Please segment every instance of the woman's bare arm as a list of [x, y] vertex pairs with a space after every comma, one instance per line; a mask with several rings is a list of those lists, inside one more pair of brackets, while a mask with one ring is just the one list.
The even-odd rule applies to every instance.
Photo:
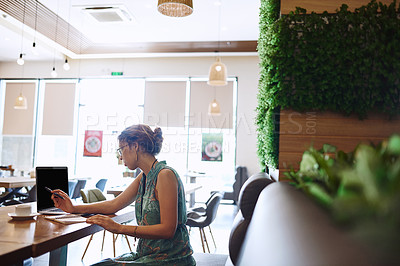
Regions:
[[115, 213], [125, 207], [132, 203], [136, 198], [137, 193], [139, 185], [142, 175], [139, 175], [122, 193], [115, 198], [111, 200], [104, 201], [93, 203], [78, 205], [73, 205], [71, 201], [66, 193], [60, 190], [53, 190], [62, 195], [65, 199], [61, 199], [53, 195], [52, 198], [55, 204], [55, 207], [59, 208], [67, 212], [74, 213], [99, 213], [108, 214]]

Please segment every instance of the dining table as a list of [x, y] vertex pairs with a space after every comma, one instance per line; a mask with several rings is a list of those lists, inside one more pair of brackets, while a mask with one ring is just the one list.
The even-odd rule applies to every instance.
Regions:
[[5, 178], [0, 178], [0, 187], [4, 187], [8, 190], [6, 194], [5, 195], [0, 197], [0, 204], [4, 202], [9, 199], [11, 199], [16, 196], [23, 187], [30, 187], [35, 185], [36, 184], [36, 180], [35, 178], [25, 177], [3, 177]]
[[[72, 242], [90, 235], [102, 230], [103, 228], [97, 225], [89, 224], [84, 222], [71, 224], [64, 224], [45, 219], [45, 215], [38, 215], [33, 218], [24, 220], [14, 219], [8, 213], [14, 213], [16, 206], [5, 206], [0, 208], [0, 265], [22, 265], [24, 260], [33, 257], [38, 257], [50, 251], [49, 261], [49, 265], [67, 265], [68, 244]], [[135, 220], [134, 210], [134, 206], [129, 206], [110, 216], [115, 222], [122, 223]], [[36, 202], [26, 203], [31, 204], [33, 209], [36, 210]]]

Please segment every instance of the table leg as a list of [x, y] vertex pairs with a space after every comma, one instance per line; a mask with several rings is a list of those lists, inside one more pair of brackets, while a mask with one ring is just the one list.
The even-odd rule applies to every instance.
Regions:
[[13, 198], [22, 188], [23, 187], [18, 187], [20, 188], [14, 188], [10, 190], [8, 194], [0, 198], [0, 203], [2, 203], [9, 199]]
[[191, 194], [190, 192], [189, 203], [189, 207], [193, 207], [195, 204], [195, 194], [193, 191]]
[[[193, 207], [195, 204], [195, 194], [194, 192], [190, 193], [189, 206], [189, 207]], [[190, 183], [196, 183], [196, 177], [194, 176], [190, 176]]]
[[68, 245], [66, 245], [64, 246], [59, 248], [51, 251], [50, 254], [49, 262], [49, 266], [66, 266], [67, 264], [67, 249]]

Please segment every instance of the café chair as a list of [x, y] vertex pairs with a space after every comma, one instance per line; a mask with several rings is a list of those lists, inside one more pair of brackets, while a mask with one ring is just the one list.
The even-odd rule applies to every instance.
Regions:
[[187, 217], [193, 218], [197, 218], [201, 216], [205, 216], [206, 214], [206, 209], [210, 201], [215, 193], [220, 193], [217, 191], [212, 191], [210, 194], [210, 196], [204, 204], [204, 206], [200, 206], [189, 208], [187, 211]]
[[[98, 202], [106, 200], [106, 198], [100, 189], [96, 188], [91, 189], [81, 190], [80, 192], [84, 203], [89, 203]], [[119, 234], [112, 234], [113, 242], [113, 251], [114, 257], [116, 256], [115, 245], [118, 235]], [[82, 261], [93, 238], [94, 234], [92, 234], [88, 242], [84, 252], [81, 259]], [[103, 252], [105, 235], [106, 230], [103, 230], [103, 236], [102, 243], [101, 252]], [[126, 235], [124, 235], [131, 253], [133, 251], [132, 250], [128, 239]]]
[[107, 182], [107, 179], [101, 179], [96, 183], [95, 187], [96, 185], [96, 189], [97, 188], [103, 192], [104, 192], [105, 186]]
[[72, 196], [70, 196], [70, 198], [75, 200], [81, 197], [81, 193], [80, 191], [85, 188], [85, 187], [87, 180], [85, 179], [79, 179], [78, 178], [77, 183], [72, 194]]
[[200, 236], [202, 244], [203, 251], [205, 254], [205, 245], [207, 246], [208, 254], [210, 251], [206, 236], [204, 229], [205, 227], [209, 227], [210, 233], [216, 249], [216, 244], [211, 229], [210, 225], [215, 219], [220, 202], [223, 196], [220, 192], [217, 192], [212, 194], [207, 202], [206, 208], [205, 209], [205, 213], [199, 212], [195, 212], [195, 211], [187, 213], [187, 220], [186, 225], [190, 227], [199, 227]]
[[68, 194], [71, 198], [72, 196], [78, 181], [76, 180], [69, 180], [68, 183]]

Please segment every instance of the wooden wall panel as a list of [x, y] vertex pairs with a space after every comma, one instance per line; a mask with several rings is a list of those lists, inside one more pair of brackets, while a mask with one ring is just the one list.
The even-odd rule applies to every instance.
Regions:
[[400, 119], [390, 120], [386, 117], [375, 113], [371, 113], [366, 120], [359, 120], [357, 116], [348, 116], [348, 117], [330, 112], [308, 112], [302, 113], [291, 110], [282, 110], [280, 120], [279, 167], [279, 175], [280, 179], [284, 177], [283, 173], [291, 168], [298, 169], [303, 153], [312, 145], [317, 149], [321, 148], [323, 144], [327, 143], [335, 146], [340, 150], [347, 152], [352, 150], [360, 143], [378, 143], [387, 138], [394, 133], [400, 133]]

